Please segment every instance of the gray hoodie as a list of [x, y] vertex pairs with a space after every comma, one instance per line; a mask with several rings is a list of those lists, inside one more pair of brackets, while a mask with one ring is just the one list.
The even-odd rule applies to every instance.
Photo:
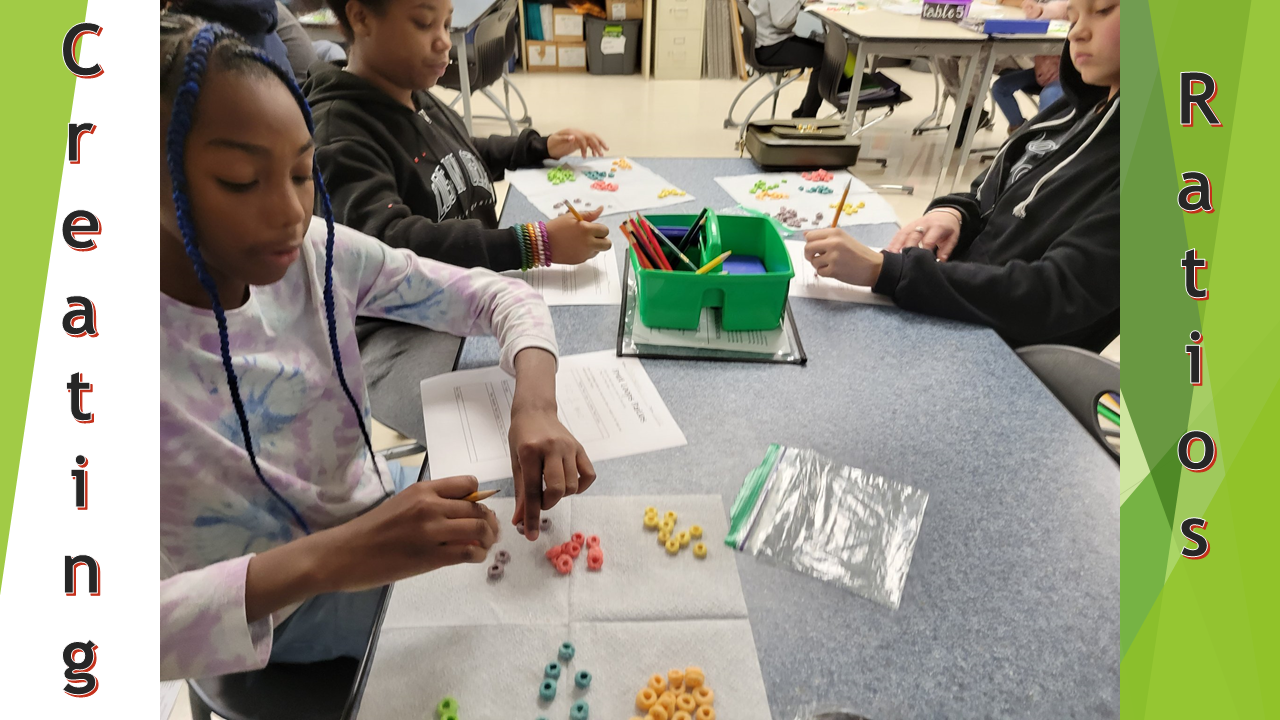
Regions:
[[776, 44], [794, 36], [793, 29], [802, 6], [801, 0], [749, 0], [749, 8], [756, 19], [757, 28], [756, 47], [766, 47]]

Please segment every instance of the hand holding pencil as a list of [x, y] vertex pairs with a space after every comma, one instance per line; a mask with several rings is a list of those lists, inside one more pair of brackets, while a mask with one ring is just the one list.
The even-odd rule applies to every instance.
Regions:
[[551, 249], [552, 263], [574, 265], [588, 261], [599, 253], [610, 249], [612, 245], [608, 238], [609, 231], [607, 226], [595, 222], [602, 213], [602, 207], [581, 213], [570, 205], [571, 213], [560, 216], [546, 223]]

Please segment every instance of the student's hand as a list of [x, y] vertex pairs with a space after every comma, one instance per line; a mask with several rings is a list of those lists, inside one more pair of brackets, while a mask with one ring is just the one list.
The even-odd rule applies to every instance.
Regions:
[[607, 238], [609, 230], [607, 226], [595, 222], [601, 215], [602, 207], [591, 211], [581, 212], [584, 220], [580, 222], [571, 214], [562, 215], [547, 223], [547, 230], [551, 247], [551, 258], [554, 263], [574, 265], [586, 262], [599, 253], [611, 249], [611, 243]]
[[537, 348], [525, 348], [515, 357], [516, 387], [513, 399], [509, 437], [516, 501], [512, 524], [524, 521], [526, 538], [534, 541], [539, 535], [540, 512], [553, 508], [564, 497], [585, 492], [596, 479], [594, 468], [581, 445], [558, 419], [555, 392], [556, 358], [547, 351]]
[[320, 534], [330, 533], [325, 562], [339, 580], [334, 590], [355, 591], [374, 587], [454, 564], [485, 562], [488, 550], [499, 538], [498, 520], [493, 512], [482, 504], [461, 499], [476, 491], [477, 479], [468, 475], [416, 483], [351, 521]]
[[1036, 0], [1025, 0], [1022, 4], [1022, 8], [1027, 19], [1037, 19], [1042, 15], [1044, 10], [1042, 4]]
[[850, 236], [840, 228], [828, 228], [805, 232], [805, 257], [813, 266], [818, 275], [837, 279], [852, 285], [873, 286], [878, 278], [883, 264], [883, 254], [867, 247]]
[[886, 250], [897, 253], [908, 247], [919, 247], [931, 250], [936, 249], [936, 254], [939, 261], [946, 261], [956, 246], [960, 236], [961, 224], [959, 212], [952, 208], [937, 208], [912, 222], [904, 224], [894, 237]]
[[585, 158], [590, 154], [599, 157], [604, 155], [610, 149], [599, 136], [593, 133], [571, 128], [567, 128], [553, 134], [547, 138], [547, 147], [550, 157], [556, 159], [578, 152]]

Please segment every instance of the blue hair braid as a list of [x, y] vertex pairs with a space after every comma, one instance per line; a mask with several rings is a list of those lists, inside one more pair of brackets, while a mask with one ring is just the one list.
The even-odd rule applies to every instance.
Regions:
[[[200, 90], [200, 84], [213, 49], [222, 40], [237, 36], [219, 25], [206, 25], [196, 33], [184, 62], [182, 79], [175, 94], [171, 121], [167, 137], [167, 163], [172, 182], [176, 216], [184, 245], [199, 280], [209, 296], [218, 327], [222, 362], [242, 433], [244, 445], [257, 478], [273, 497], [283, 504], [304, 532], [310, 534], [310, 528], [297, 509], [265, 479], [254, 450], [247, 415], [239, 390], [239, 383], [232, 364], [226, 315], [212, 277], [209, 273], [197, 244], [185, 173], [185, 142], [191, 128], [193, 112]], [[336, 334], [332, 273], [334, 242], [334, 225], [330, 204], [317, 166], [313, 162], [313, 174], [325, 215], [327, 229], [324, 301], [331, 349], [340, 383], [354, 411], [368, 451], [373, 456], [370, 437], [364, 422], [363, 415], [345, 379]], [[296, 84], [262, 53], [249, 50], [249, 55], [263, 63], [283, 80], [300, 105], [310, 133], [312, 124], [309, 108]]]

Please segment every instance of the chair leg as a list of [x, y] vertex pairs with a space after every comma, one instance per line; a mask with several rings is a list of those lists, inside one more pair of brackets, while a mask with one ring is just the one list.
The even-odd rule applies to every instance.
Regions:
[[[777, 108], [779, 93], [775, 91], [773, 94], [771, 118], [777, 118]], [[781, 79], [781, 74], [775, 74], [770, 77], [776, 91], [776, 89]]]
[[779, 85], [772, 89], [769, 94], [763, 97], [751, 108], [743, 122], [740, 126], [740, 131], [738, 144], [741, 146], [745, 138], [746, 129], [755, 113], [764, 103], [772, 97], [776, 103], [776, 98], [782, 89], [800, 77], [800, 74], [787, 79]]
[[531, 118], [529, 114], [527, 103], [517, 85], [511, 82], [508, 74], [504, 73], [503, 78], [504, 87], [514, 92], [521, 103], [522, 111], [522, 115], [516, 122], [527, 127], [531, 126]]
[[[945, 129], [947, 125], [942, 124], [940, 119], [945, 117], [948, 95], [942, 82], [934, 60], [930, 57], [928, 61], [932, 73], [935, 85], [934, 102], [933, 110], [930, 115], [920, 121], [912, 131], [913, 136], [940, 129]], [[939, 121], [932, 125], [927, 125], [935, 120]]]
[[515, 122], [507, 108], [491, 90], [490, 88], [482, 88], [481, 93], [491, 101], [498, 108], [507, 122], [512, 136], [519, 135], [519, 130]]
[[733, 113], [742, 96], [756, 83], [766, 76], [761, 75], [757, 75], [751, 80], [741, 89], [732, 102], [725, 120], [723, 127], [728, 128], [738, 127], [738, 123], [733, 120]]

